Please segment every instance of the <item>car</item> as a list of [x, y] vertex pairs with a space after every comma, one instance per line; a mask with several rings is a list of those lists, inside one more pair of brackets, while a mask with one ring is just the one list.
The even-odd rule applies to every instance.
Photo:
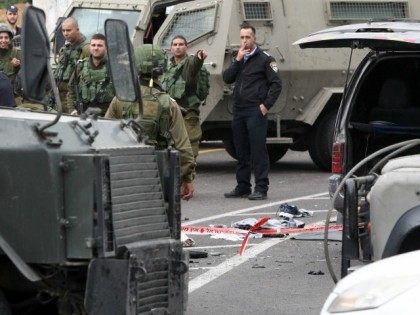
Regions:
[[361, 314], [366, 315], [388, 315], [402, 314], [407, 315], [419, 313], [417, 299], [420, 295], [420, 269], [418, 268], [420, 261], [420, 250], [398, 255], [372, 263], [357, 270], [338, 282], [333, 291], [328, 297], [321, 311], [321, 315], [336, 314], [357, 315]]
[[420, 160], [416, 154], [420, 153], [420, 141], [416, 140], [420, 135], [420, 23], [416, 21], [395, 21], [387, 20], [342, 26], [328, 29], [312, 34], [296, 42], [302, 48], [337, 48], [348, 47], [350, 57], [356, 53], [356, 49], [363, 50], [366, 55], [360, 63], [346, 86], [335, 124], [332, 152], [332, 175], [329, 180], [329, 191], [333, 198], [334, 208], [343, 214], [343, 231], [341, 277], [346, 275], [352, 261], [360, 260], [366, 262], [374, 261], [405, 252], [420, 249], [420, 200], [417, 186], [420, 179]]
[[[420, 133], [415, 129], [420, 127], [420, 23], [413, 21], [382, 21], [347, 25], [328, 29], [314, 33], [294, 43], [303, 48], [338, 48], [347, 47], [353, 51], [357, 49], [369, 49], [365, 57], [357, 67], [346, 89], [345, 95], [340, 106], [335, 126], [332, 153], [332, 175], [329, 182], [330, 194], [333, 195], [340, 182], [349, 170], [368, 155], [384, 147], [401, 141], [418, 137]], [[341, 211], [343, 207], [342, 197], [334, 204], [337, 210]]]

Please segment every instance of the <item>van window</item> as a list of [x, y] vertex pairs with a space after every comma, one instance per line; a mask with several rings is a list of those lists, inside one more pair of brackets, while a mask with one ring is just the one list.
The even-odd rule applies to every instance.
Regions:
[[259, 2], [253, 1], [243, 1], [243, 11], [244, 19], [245, 21], [272, 20], [272, 16], [270, 2], [268, 1]]
[[401, 19], [409, 17], [408, 1], [373, 1], [369, 2], [355, 1], [344, 1], [329, 1], [328, 6], [329, 20], [332, 22], [355, 21], [365, 21], [371, 19]]
[[89, 41], [92, 35], [98, 32], [104, 34], [104, 24], [105, 20], [110, 18], [123, 20], [127, 23], [129, 32], [130, 38], [133, 36], [135, 29], [140, 17], [140, 11], [126, 10], [102, 9], [75, 8], [71, 14], [71, 16], [77, 20], [78, 22], [81, 33], [87, 37], [85, 38]]
[[162, 47], [167, 49], [170, 47], [170, 43], [173, 37], [177, 35], [181, 35], [185, 37], [188, 43], [213, 32], [215, 28], [216, 15], [217, 11], [217, 5], [212, 5], [203, 8], [191, 10], [185, 10], [187, 11], [180, 10], [174, 14], [169, 25], [164, 33], [161, 45]]
[[350, 125], [350, 132], [352, 147], [352, 155], [353, 165], [368, 155], [386, 146], [406, 140], [418, 138], [420, 129], [420, 57], [409, 55], [405, 57], [393, 58], [385, 58], [375, 63], [373, 69], [364, 77], [351, 110]]

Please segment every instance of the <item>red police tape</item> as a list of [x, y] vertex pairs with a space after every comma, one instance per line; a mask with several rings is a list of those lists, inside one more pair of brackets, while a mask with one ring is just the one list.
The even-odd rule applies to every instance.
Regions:
[[[320, 232], [324, 231], [325, 227], [320, 225], [309, 225], [305, 227], [301, 228], [262, 228], [261, 226], [265, 224], [269, 219], [269, 217], [263, 217], [256, 222], [249, 230], [245, 230], [236, 228], [228, 227], [213, 227], [197, 226], [181, 225], [181, 232], [186, 234], [199, 235], [206, 235], [229, 234], [240, 234], [245, 235], [244, 239], [240, 248], [239, 254], [242, 255], [245, 250], [250, 234], [276, 235], [295, 234], [309, 233]], [[342, 224], [329, 225], [329, 231], [338, 231], [342, 230]]]

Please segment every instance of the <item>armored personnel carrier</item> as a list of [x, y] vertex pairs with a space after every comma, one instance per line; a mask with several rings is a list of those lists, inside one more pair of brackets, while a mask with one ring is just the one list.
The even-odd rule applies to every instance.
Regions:
[[[0, 108], [0, 183], [0, 314], [183, 314], [186, 305], [187, 277], [188, 266], [183, 257], [180, 234], [179, 167], [178, 153], [172, 150], [158, 151], [142, 142], [144, 138], [134, 121], [123, 121], [99, 119], [92, 113], [79, 117], [37, 112]], [[42, 11], [29, 6], [24, 15], [22, 45], [23, 88], [26, 98], [33, 101], [44, 100], [46, 83], [54, 85], [49, 64], [49, 40], [45, 27], [45, 17]], [[123, 22], [119, 21], [110, 26], [115, 35], [110, 40], [122, 40], [112, 46], [125, 48], [126, 53], [117, 61], [122, 65], [132, 65], [126, 27], [115, 28]], [[134, 100], [134, 95], [127, 90], [127, 100]]]
[[[100, 30], [106, 17], [122, 18], [128, 23], [130, 35], [134, 46], [154, 42], [168, 49], [173, 35], [182, 34], [188, 39], [191, 54], [202, 48], [209, 52], [206, 65], [211, 75], [211, 89], [205, 105], [201, 107], [201, 117], [203, 133], [203, 140], [222, 140], [228, 152], [235, 157], [230, 127], [233, 102], [232, 93], [233, 87], [223, 83], [221, 75], [239, 48], [239, 26], [245, 21], [255, 26], [257, 33], [257, 43], [266, 51], [276, 58], [283, 82], [283, 91], [278, 101], [269, 113], [268, 148], [271, 162], [275, 162], [285, 154], [288, 149], [302, 151], [308, 150], [313, 161], [324, 170], [331, 170], [331, 152], [334, 123], [349, 69], [351, 76], [352, 71], [366, 53], [362, 51], [354, 53], [352, 66], [348, 64], [350, 49], [339, 49], [335, 51], [324, 49], [303, 51], [291, 44], [310, 33], [329, 27], [374, 19], [393, 19], [420, 18], [420, 2], [412, 0], [376, 1], [364, 0], [210, 0], [183, 1], [165, 0], [131, 0], [111, 1], [92, 0], [71, 2], [67, 10], [61, 14], [75, 17], [79, 22], [82, 31], [87, 37]], [[52, 1], [34, 0], [35, 5], [41, 4], [50, 9]], [[59, 16], [48, 16], [55, 21]]]

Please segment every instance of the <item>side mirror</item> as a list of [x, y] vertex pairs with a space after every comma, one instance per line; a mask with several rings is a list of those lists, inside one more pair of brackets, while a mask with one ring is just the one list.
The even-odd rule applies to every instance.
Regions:
[[138, 101], [141, 102], [141, 97], [139, 88], [139, 84], [137, 72], [135, 68], [133, 53], [133, 49], [130, 40], [127, 24], [123, 20], [110, 19], [105, 20], [105, 33], [107, 40], [107, 50], [110, 73], [114, 86], [116, 96], [120, 101], [134, 102]]
[[62, 33], [62, 25], [63, 21], [67, 18], [63, 17], [59, 17], [57, 20], [56, 25], [54, 30], [53, 43], [53, 52], [55, 55], [58, 54], [59, 51], [62, 46], [64, 46], [65, 42], [65, 39]]
[[48, 66], [49, 66], [49, 59], [50, 45], [47, 32], [45, 26], [45, 15], [42, 10], [32, 6], [28, 6], [23, 13], [23, 18], [21, 38], [22, 58], [21, 62], [22, 66], [22, 74], [21, 78], [22, 82], [23, 93], [26, 99], [39, 103], [44, 101], [50, 81]]

